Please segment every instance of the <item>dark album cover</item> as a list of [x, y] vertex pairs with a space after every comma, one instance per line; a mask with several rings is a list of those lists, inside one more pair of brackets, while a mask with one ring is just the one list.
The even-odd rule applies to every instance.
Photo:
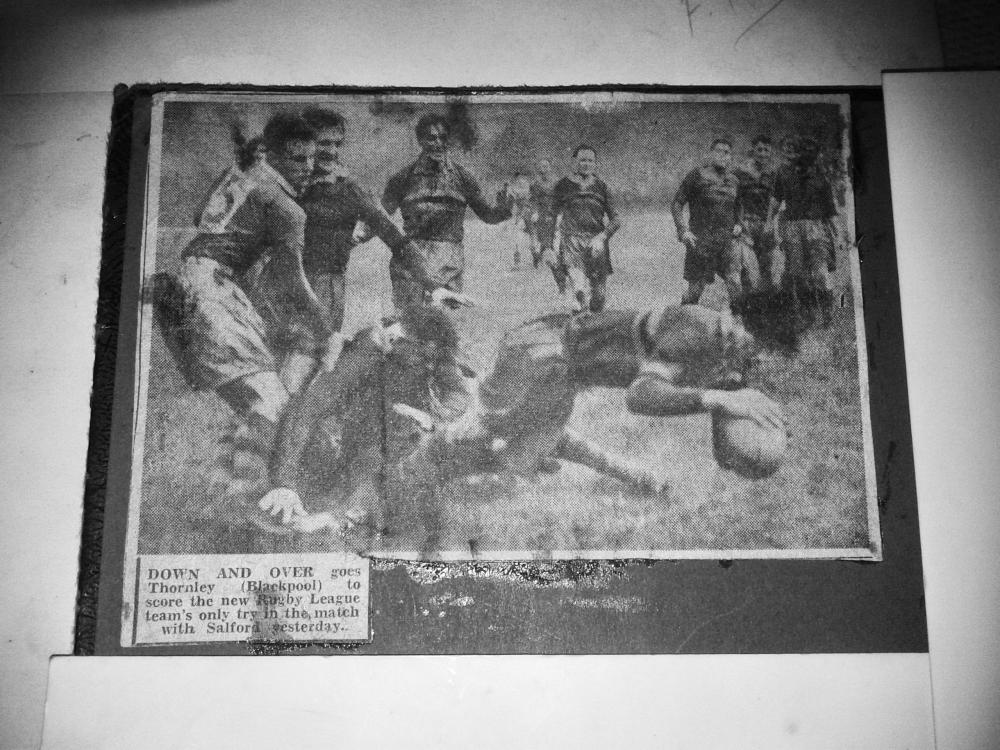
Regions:
[[881, 102], [872, 92], [688, 92], [616, 89], [571, 91], [403, 92], [163, 91], [135, 98], [116, 373], [95, 649], [103, 653], [257, 653], [335, 651], [380, 653], [703, 653], [927, 650]]

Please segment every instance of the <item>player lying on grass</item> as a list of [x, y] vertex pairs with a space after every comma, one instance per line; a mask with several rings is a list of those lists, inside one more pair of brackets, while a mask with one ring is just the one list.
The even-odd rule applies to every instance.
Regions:
[[[215, 519], [229, 525], [241, 525], [246, 521], [268, 532], [286, 534], [332, 523], [333, 514], [315, 514], [309, 520], [298, 492], [301, 482], [316, 486], [316, 495], [340, 498], [335, 516], [347, 523], [373, 523], [381, 509], [379, 480], [420, 438], [420, 428], [407, 416], [394, 410], [395, 404], [406, 404], [441, 421], [453, 420], [469, 406], [468, 388], [458, 361], [458, 337], [451, 319], [437, 306], [411, 306], [397, 317], [358, 332], [345, 346], [330, 369], [321, 370], [304, 390], [290, 401], [276, 438], [261, 440], [249, 430], [235, 436], [231, 453], [220, 462], [208, 488]], [[271, 486], [282, 488], [269, 493], [258, 509], [257, 502]]]
[[[309, 442], [322, 417], [341, 415], [342, 452], [358, 429], [375, 431], [374, 422], [356, 422], [341, 405], [345, 397], [354, 398], [360, 383], [341, 363], [327, 376], [321, 376], [291, 405], [281, 428], [272, 467], [274, 488], [263, 497], [259, 506], [301, 532], [358, 521], [379, 502], [391, 509], [398, 501], [415, 501], [424, 512], [428, 538], [425, 549], [432, 552], [437, 541], [439, 505], [435, 495], [447, 482], [467, 475], [490, 473], [531, 476], [540, 471], [558, 470], [561, 460], [577, 463], [622, 480], [640, 491], [666, 490], [666, 479], [608, 453], [567, 426], [579, 393], [593, 387], [626, 388], [628, 411], [657, 418], [709, 412], [748, 420], [770, 430], [786, 429], [781, 406], [744, 383], [758, 348], [753, 339], [732, 316], [689, 304], [644, 311], [609, 311], [573, 316], [558, 313], [529, 322], [508, 333], [500, 344], [493, 371], [481, 381], [469, 408], [457, 420], [443, 422], [417, 399], [388, 403], [389, 395], [361, 407], [383, 413], [394, 436], [399, 415], [410, 415], [421, 428], [405, 450], [398, 450], [399, 440], [386, 445], [381, 483], [371, 483], [366, 505], [349, 498], [343, 518], [331, 513], [307, 514], [299, 496], [296, 478]], [[366, 376], [387, 384], [391, 378], [383, 365]], [[391, 363], [405, 339], [396, 341], [383, 363]], [[433, 397], [434, 385], [430, 380], [423, 393]], [[342, 464], [351, 463], [341, 452]]]

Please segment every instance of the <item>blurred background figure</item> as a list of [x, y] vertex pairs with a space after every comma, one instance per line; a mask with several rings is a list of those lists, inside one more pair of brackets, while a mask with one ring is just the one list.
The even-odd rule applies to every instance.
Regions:
[[531, 185], [526, 175], [517, 172], [508, 188], [508, 194], [511, 200], [511, 220], [510, 227], [513, 250], [513, 270], [520, 269], [522, 258], [526, 262], [529, 255], [533, 255], [532, 250], [531, 227], [532, 222]]
[[836, 269], [836, 248], [839, 242], [835, 219], [837, 212], [831, 184], [819, 162], [820, 148], [815, 137], [800, 138], [794, 161], [783, 166], [777, 174], [767, 222], [769, 230], [776, 242], [780, 239], [783, 252], [785, 271], [783, 283], [786, 298], [783, 303], [789, 307], [794, 317], [790, 324], [803, 329], [813, 326], [819, 313], [825, 326], [832, 322], [833, 302], [832, 274]]
[[532, 254], [535, 267], [539, 266], [544, 259], [551, 269], [557, 288], [562, 295], [566, 289], [566, 270], [557, 260], [553, 243], [556, 223], [555, 198], [556, 178], [550, 158], [544, 157], [537, 162], [535, 178], [531, 184], [530, 189], [532, 212], [531, 216], [532, 238]]

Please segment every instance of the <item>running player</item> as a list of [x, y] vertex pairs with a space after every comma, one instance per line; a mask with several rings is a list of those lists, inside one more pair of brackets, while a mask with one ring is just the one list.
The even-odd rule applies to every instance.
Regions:
[[[422, 272], [436, 284], [456, 292], [462, 291], [465, 262], [463, 243], [465, 214], [468, 207], [484, 222], [495, 225], [511, 217], [510, 200], [505, 191], [501, 190], [494, 205], [485, 198], [477, 181], [467, 169], [456, 162], [449, 152], [450, 125], [446, 117], [434, 113], [422, 115], [414, 128], [422, 151], [416, 161], [389, 179], [382, 198], [383, 207], [391, 217], [398, 209], [402, 215], [405, 234], [417, 251]], [[421, 302], [424, 298], [424, 288], [414, 282], [395, 258], [389, 267], [397, 311]]]
[[[596, 150], [589, 145], [581, 144], [574, 151], [575, 173], [559, 181], [555, 188], [556, 235], [559, 239], [557, 263], [565, 269], [576, 311], [589, 310], [597, 312], [603, 309], [606, 301], [606, 279], [612, 272], [609, 247], [610, 238], [620, 229], [620, 221], [612, 203], [606, 183], [596, 175]], [[561, 272], [554, 264], [553, 274]]]
[[[671, 209], [679, 240], [685, 247], [684, 278], [688, 283], [682, 299], [684, 303], [697, 304], [705, 287], [713, 282], [716, 275], [721, 276], [726, 284], [732, 310], [739, 312], [742, 298], [741, 276], [742, 270], [741, 259], [733, 241], [736, 218], [735, 207], [739, 180], [730, 167], [732, 156], [732, 144], [728, 139], [718, 138], [713, 141], [707, 163], [689, 172], [683, 180], [671, 204]], [[688, 209], [687, 218], [684, 211], [686, 205]]]
[[544, 258], [550, 267], [559, 292], [564, 294], [566, 287], [566, 270], [556, 262], [556, 256], [553, 244], [556, 224], [555, 195], [556, 180], [551, 160], [547, 158], [543, 158], [538, 161], [535, 178], [531, 184], [531, 194], [532, 254], [535, 267], [539, 266]]

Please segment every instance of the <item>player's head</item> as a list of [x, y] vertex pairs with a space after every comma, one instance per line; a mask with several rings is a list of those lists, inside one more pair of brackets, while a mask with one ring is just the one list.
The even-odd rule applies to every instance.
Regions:
[[552, 161], [547, 157], [541, 157], [536, 164], [537, 173], [543, 176], [549, 176], [552, 172]]
[[397, 359], [405, 361], [408, 366], [421, 370], [432, 369], [443, 359], [453, 357], [458, 347], [458, 335], [454, 324], [447, 314], [439, 308], [425, 305], [414, 305], [404, 308], [399, 315], [399, 321], [403, 335], [393, 343], [393, 352]]
[[339, 162], [339, 153], [345, 138], [346, 126], [345, 118], [336, 111], [314, 107], [306, 109], [303, 113], [303, 117], [306, 121], [316, 132], [316, 147], [315, 166], [318, 173], [328, 174], [333, 171], [335, 164]]
[[527, 198], [530, 193], [530, 182], [527, 176], [521, 172], [516, 172], [512, 178], [509, 189], [510, 194], [515, 198]]
[[415, 134], [423, 152], [433, 156], [442, 154], [447, 151], [450, 135], [450, 124], [445, 116], [439, 113], [426, 113], [418, 119], [415, 128]]
[[263, 131], [263, 141], [267, 150], [267, 161], [294, 189], [299, 190], [305, 185], [313, 171], [316, 147], [316, 132], [300, 114], [283, 112], [275, 115], [269, 120]]
[[798, 151], [798, 139], [792, 135], [786, 135], [781, 141], [780, 148], [782, 156], [786, 161], [792, 161], [797, 157]]
[[712, 164], [719, 168], [724, 168], [730, 164], [732, 156], [732, 142], [726, 138], [716, 138], [712, 143], [710, 150], [710, 159]]
[[761, 164], [767, 163], [772, 158], [772, 141], [767, 135], [759, 135], [752, 141], [751, 154], [755, 161]]
[[761, 350], [755, 339], [743, 326], [741, 322], [727, 311], [720, 312], [697, 305], [668, 305], [652, 310], [642, 321], [639, 335], [643, 356], [668, 366], [682, 368], [678, 381], [688, 386], [712, 389], [723, 389], [743, 386], [748, 383]]
[[573, 157], [575, 161], [575, 165], [576, 173], [582, 176], [588, 176], [593, 175], [596, 169], [596, 150], [591, 146], [587, 144], [580, 144], [573, 150]]
[[808, 165], [815, 162], [819, 154], [819, 143], [816, 138], [809, 136], [805, 136], [799, 140], [798, 149], [798, 160], [802, 163]]

